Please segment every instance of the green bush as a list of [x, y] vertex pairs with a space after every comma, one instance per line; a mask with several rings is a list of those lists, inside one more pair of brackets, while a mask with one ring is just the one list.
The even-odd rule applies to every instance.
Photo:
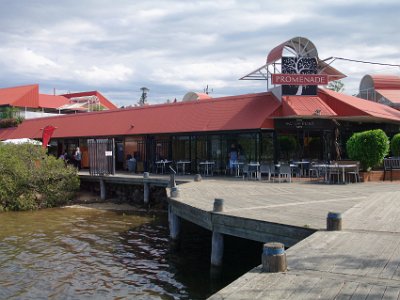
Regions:
[[400, 133], [394, 135], [391, 141], [391, 144], [390, 144], [392, 155], [395, 156], [399, 157], [400, 155]]
[[72, 198], [79, 187], [79, 180], [76, 169], [71, 166], [66, 167], [63, 161], [51, 156], [46, 155], [45, 151], [40, 147], [28, 144], [19, 145], [7, 144], [1, 144], [0, 149], [0, 210], [30, 210], [39, 208], [59, 206], [65, 203]]
[[360, 161], [361, 168], [368, 171], [372, 168], [377, 166], [382, 163], [384, 157], [388, 154], [389, 150], [389, 140], [385, 132], [380, 129], [376, 129], [378, 130], [373, 130], [356, 133], [352, 135], [349, 139], [346, 144], [346, 148], [348, 155], [350, 159]]

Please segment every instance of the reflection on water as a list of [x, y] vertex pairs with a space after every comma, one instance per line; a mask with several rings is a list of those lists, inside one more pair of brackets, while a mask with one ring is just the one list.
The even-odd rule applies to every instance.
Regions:
[[[210, 233], [185, 222], [182, 245], [179, 252], [169, 251], [168, 231], [166, 215], [127, 214], [94, 210], [69, 208], [67, 209], [51, 209], [34, 212], [13, 212], [0, 214], [0, 299], [102, 299], [204, 299], [253, 266], [259, 263], [259, 245], [253, 245], [253, 251], [256, 255], [249, 255], [239, 268], [237, 260], [243, 257], [237, 249], [230, 254], [230, 243], [235, 243], [227, 239], [227, 254], [225, 266], [219, 278], [210, 280], [209, 269]], [[249, 252], [248, 243], [245, 247]]]

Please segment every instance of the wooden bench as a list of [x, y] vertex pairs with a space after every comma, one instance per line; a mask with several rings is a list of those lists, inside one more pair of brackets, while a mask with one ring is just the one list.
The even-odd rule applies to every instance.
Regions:
[[384, 176], [383, 181], [385, 181], [387, 172], [390, 171], [391, 179], [392, 182], [393, 174], [393, 170], [400, 170], [400, 157], [396, 157], [398, 158], [385, 158], [384, 161]]

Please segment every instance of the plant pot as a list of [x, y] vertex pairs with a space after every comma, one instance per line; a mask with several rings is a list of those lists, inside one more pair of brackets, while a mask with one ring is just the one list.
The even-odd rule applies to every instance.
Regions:
[[[361, 181], [364, 182], [371, 182], [383, 181], [384, 175], [384, 171], [382, 170], [377, 170], [375, 171], [360, 171], [359, 174], [360, 172]], [[390, 178], [390, 174], [388, 178], [388, 173], [387, 176], [386, 181]]]

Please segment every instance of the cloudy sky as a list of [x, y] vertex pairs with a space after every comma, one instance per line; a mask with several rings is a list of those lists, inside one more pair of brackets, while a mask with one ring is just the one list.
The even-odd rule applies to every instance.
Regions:
[[[361, 1], [345, 0], [323, 1], [274, 1], [250, 0], [172, 1], [150, 0], [145, 1], [117, 0], [0, 0], [0, 87], [39, 83], [41, 93], [60, 93], [94, 90], [98, 90], [119, 106], [135, 104], [141, 96], [140, 88], [144, 86], [150, 89], [149, 103], [164, 102], [168, 99], [181, 99], [187, 91], [202, 91], [207, 85], [213, 89], [212, 97], [266, 91], [266, 81], [238, 81], [239, 78], [264, 64], [269, 51], [277, 45], [296, 36], [305, 36], [315, 44], [322, 59], [333, 56], [384, 63], [400, 64], [400, 1]], [[336, 61], [333, 66], [349, 76], [344, 81], [346, 93], [355, 94], [363, 74], [384, 73], [400, 75], [400, 68]]]

